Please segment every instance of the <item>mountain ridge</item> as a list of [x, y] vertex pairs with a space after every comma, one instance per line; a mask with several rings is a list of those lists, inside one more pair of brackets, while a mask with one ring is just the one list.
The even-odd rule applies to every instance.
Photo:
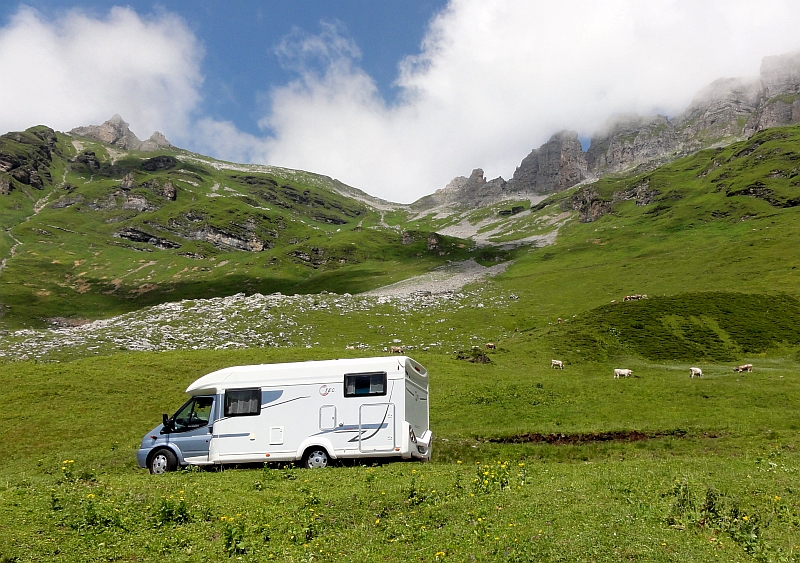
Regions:
[[764, 129], [800, 122], [800, 51], [763, 58], [758, 78], [720, 78], [699, 91], [684, 111], [673, 118], [661, 115], [620, 115], [610, 118], [602, 129], [592, 136], [589, 148], [584, 152], [576, 132], [564, 130], [556, 133], [545, 143], [528, 154], [516, 169], [508, 182], [501, 177], [482, 182], [465, 182], [458, 176], [445, 187], [414, 203], [421, 211], [433, 207], [496, 203], [503, 200], [558, 192], [587, 181], [592, 181], [610, 175], [629, 173], [637, 169], [650, 169], [707, 148], [722, 146], [747, 138]]

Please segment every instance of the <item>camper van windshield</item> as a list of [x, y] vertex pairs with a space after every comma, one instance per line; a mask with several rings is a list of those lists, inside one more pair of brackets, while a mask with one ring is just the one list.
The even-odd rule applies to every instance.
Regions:
[[173, 417], [174, 425], [172, 429], [173, 432], [179, 432], [204, 426], [208, 424], [213, 404], [213, 397], [207, 397], [199, 396], [191, 399], [177, 411]]

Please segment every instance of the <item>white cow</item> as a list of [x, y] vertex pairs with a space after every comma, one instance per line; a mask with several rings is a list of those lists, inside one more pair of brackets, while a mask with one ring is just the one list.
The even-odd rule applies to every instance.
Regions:
[[690, 378], [698, 377], [702, 377], [703, 375], [701, 368], [694, 367], [690, 367]]
[[632, 375], [632, 370], [630, 369], [614, 369], [614, 378], [627, 377], [628, 377]]
[[753, 370], [753, 365], [751, 364], [745, 364], [733, 368], [734, 373], [735, 372], [752, 372]]
[[560, 360], [551, 359], [551, 368], [557, 368], [563, 370], [564, 368], [563, 362]]

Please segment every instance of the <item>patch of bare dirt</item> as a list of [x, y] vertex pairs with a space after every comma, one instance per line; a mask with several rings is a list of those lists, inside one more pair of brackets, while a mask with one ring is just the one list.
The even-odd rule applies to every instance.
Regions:
[[579, 445], [600, 442], [633, 442], [665, 437], [676, 437], [683, 438], [687, 432], [683, 430], [676, 430], [656, 432], [640, 432], [635, 430], [625, 431], [568, 434], [558, 433], [545, 434], [535, 433], [527, 433], [501, 438], [490, 438], [485, 441], [496, 443], [544, 443], [556, 445]]

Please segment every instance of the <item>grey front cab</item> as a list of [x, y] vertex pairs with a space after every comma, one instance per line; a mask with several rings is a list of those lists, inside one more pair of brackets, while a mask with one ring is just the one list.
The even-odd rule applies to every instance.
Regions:
[[[168, 447], [168, 434], [162, 434], [163, 424], [160, 424], [154, 428], [143, 437], [137, 455], [138, 468], [147, 468], [148, 458], [149, 454], [156, 448], [161, 447]], [[179, 452], [175, 452], [177, 457], [182, 458], [182, 456]]]
[[137, 463], [140, 468], [149, 468], [152, 473], [162, 473], [189, 464], [208, 464], [209, 446], [212, 438], [213, 424], [218, 417], [216, 405], [220, 402], [214, 395], [197, 395], [188, 400], [171, 418], [164, 414], [164, 422], [153, 429], [144, 436], [137, 454]]

